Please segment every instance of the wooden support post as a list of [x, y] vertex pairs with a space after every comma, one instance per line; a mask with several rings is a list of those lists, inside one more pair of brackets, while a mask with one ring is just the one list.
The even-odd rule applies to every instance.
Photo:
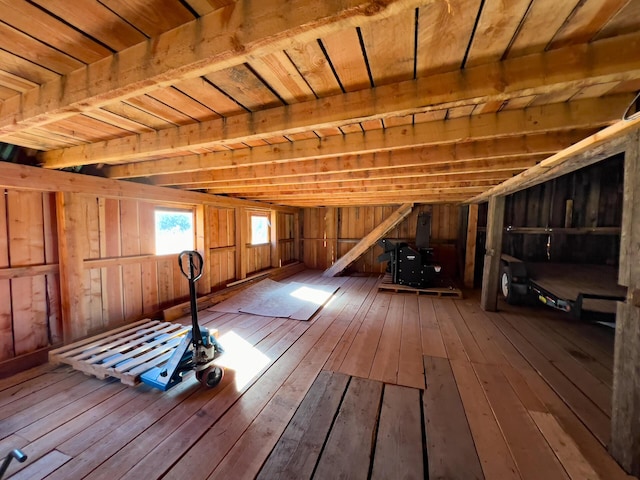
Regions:
[[324, 224], [324, 235], [325, 233], [324, 244], [326, 257], [325, 264], [325, 268], [328, 268], [335, 263], [338, 257], [338, 208], [334, 207], [325, 207]]
[[236, 248], [235, 252], [236, 274], [236, 279], [239, 280], [245, 279], [247, 275], [247, 269], [246, 252], [248, 221], [245, 207], [235, 207], [235, 223], [236, 227], [235, 236]]
[[629, 474], [640, 476], [640, 378], [637, 373], [640, 369], [640, 303], [637, 298], [640, 294], [640, 194], [638, 190], [640, 186], [640, 130], [631, 134], [625, 154], [623, 213], [621, 235], [619, 283], [628, 286], [627, 303], [618, 303], [617, 311], [614, 360], [613, 387], [610, 453]]
[[210, 267], [211, 263], [210, 244], [210, 207], [205, 205], [198, 205], [195, 210], [196, 236], [196, 250], [202, 254], [203, 260], [203, 274], [196, 284], [198, 294], [203, 295], [208, 295], [211, 291], [211, 276]]
[[497, 311], [497, 297], [500, 272], [500, 261], [502, 241], [502, 233], [504, 221], [505, 201], [505, 196], [492, 196], [489, 201], [486, 240], [486, 251], [484, 259], [481, 299], [481, 309], [488, 311]]
[[294, 215], [294, 224], [293, 228], [294, 244], [294, 259], [298, 261], [303, 261], [302, 257], [301, 244], [302, 240], [301, 229], [301, 224], [300, 217], [302, 214], [302, 210], [298, 210]]
[[271, 247], [270, 252], [271, 261], [270, 263], [271, 267], [281, 267], [281, 259], [279, 254], [278, 241], [278, 212], [275, 210], [270, 210], [269, 218], [270, 226], [269, 230], [270, 234], [270, 243]]
[[84, 308], [83, 267], [81, 229], [83, 220], [80, 200], [76, 194], [61, 192], [56, 192], [56, 206], [58, 241], [59, 257], [61, 307], [63, 336], [64, 344], [88, 335], [86, 313]]
[[469, 206], [466, 241], [464, 275], [464, 285], [468, 288], [474, 288], [475, 257], [476, 253], [477, 226], [478, 218], [478, 204], [471, 204]]

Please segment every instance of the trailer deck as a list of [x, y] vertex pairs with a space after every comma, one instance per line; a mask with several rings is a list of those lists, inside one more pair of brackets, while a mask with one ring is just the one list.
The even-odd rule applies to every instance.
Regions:
[[[527, 295], [551, 307], [571, 313], [578, 317], [588, 312], [598, 315], [614, 316], [616, 312], [616, 301], [624, 301], [626, 294], [626, 287], [618, 285], [617, 276], [618, 268], [614, 266], [587, 264], [573, 264], [538, 262], [525, 262], [507, 255], [502, 255], [503, 273], [501, 281], [503, 295], [512, 303], [516, 303]], [[516, 293], [515, 298], [507, 295], [508, 289]]]

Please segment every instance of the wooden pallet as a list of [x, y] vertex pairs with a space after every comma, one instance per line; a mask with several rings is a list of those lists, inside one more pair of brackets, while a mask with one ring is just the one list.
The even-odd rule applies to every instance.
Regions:
[[453, 285], [454, 284], [436, 286], [429, 288], [417, 288], [405, 285], [393, 284], [391, 274], [387, 273], [382, 279], [378, 286], [378, 290], [387, 290], [397, 292], [409, 292], [439, 297], [457, 298], [462, 300], [463, 296], [462, 291]]
[[168, 360], [184, 336], [190, 331], [191, 327], [178, 324], [147, 319], [67, 345], [49, 352], [49, 361], [53, 364], [67, 364], [78, 370], [102, 379], [109, 377], [116, 377], [124, 384], [134, 386], [140, 383], [140, 375], [153, 367], [159, 366]]

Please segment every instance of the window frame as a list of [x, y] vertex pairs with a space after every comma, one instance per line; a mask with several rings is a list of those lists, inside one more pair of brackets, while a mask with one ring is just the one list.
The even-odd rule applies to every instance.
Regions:
[[[184, 206], [186, 207], [159, 205], [154, 205], [154, 225], [155, 255], [173, 255], [185, 250], [193, 250], [196, 248], [197, 240], [197, 224], [196, 211], [194, 207]], [[191, 222], [190, 230], [191, 232], [191, 245], [185, 245], [184, 247], [180, 247], [177, 251], [172, 250], [170, 251], [161, 251], [159, 248], [159, 234], [158, 236], [159, 229], [157, 213], [173, 213], [190, 214]]]
[[[249, 226], [249, 242], [248, 242], [250, 246], [258, 246], [267, 245], [271, 243], [271, 221], [269, 212], [254, 211], [250, 211], [248, 220]], [[255, 218], [260, 218], [265, 220], [266, 224], [266, 228], [265, 241], [255, 242], [254, 244], [254, 232], [253, 219]]]

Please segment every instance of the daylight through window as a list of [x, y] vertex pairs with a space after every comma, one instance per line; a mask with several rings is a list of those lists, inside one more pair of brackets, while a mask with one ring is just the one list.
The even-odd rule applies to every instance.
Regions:
[[254, 245], [269, 243], [269, 217], [262, 215], [251, 215], [251, 244]]
[[182, 210], [177, 210], [157, 209], [155, 212], [155, 224], [156, 254], [161, 255], [165, 254], [178, 253], [184, 250], [194, 250], [194, 220], [192, 211]]

